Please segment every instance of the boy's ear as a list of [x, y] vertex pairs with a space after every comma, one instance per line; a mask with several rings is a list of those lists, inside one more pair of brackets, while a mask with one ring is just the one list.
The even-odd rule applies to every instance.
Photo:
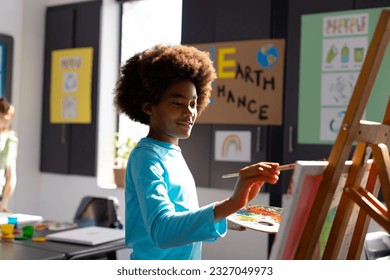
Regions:
[[146, 114], [150, 115], [152, 114], [152, 110], [151, 105], [150, 103], [145, 103], [142, 105], [142, 109]]

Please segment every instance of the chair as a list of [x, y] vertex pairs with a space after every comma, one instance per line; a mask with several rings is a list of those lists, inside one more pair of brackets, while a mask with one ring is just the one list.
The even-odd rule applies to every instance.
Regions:
[[375, 232], [367, 233], [364, 243], [364, 249], [366, 257], [369, 260], [388, 259], [390, 258], [390, 235], [386, 232], [380, 231]]
[[[123, 225], [121, 221], [119, 210], [119, 202], [117, 198], [112, 196], [106, 197], [102, 197], [86, 196], [82, 198], [74, 217], [73, 221], [80, 227], [96, 226], [114, 228], [123, 229]], [[98, 254], [91, 259], [100, 259], [104, 258], [109, 259], [116, 259], [116, 252], [115, 251], [104, 254]]]
[[81, 201], [74, 217], [74, 223], [76, 223], [78, 227], [95, 226], [114, 228], [122, 229], [123, 227], [119, 211], [119, 202], [117, 198], [112, 196], [108, 197], [102, 197], [84, 196]]

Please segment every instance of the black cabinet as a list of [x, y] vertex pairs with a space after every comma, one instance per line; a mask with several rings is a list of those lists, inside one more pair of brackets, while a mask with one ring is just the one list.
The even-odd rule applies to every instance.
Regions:
[[[40, 170], [46, 172], [83, 175], [92, 176], [96, 176], [97, 142], [97, 117], [98, 83], [99, 53], [101, 1], [91, 1], [89, 2], [67, 5], [48, 7], [46, 11], [46, 19], [44, 65], [43, 98], [42, 123], [41, 146], [41, 159]], [[51, 56], [53, 50], [76, 48], [81, 48], [83, 47], [93, 47], [93, 54], [91, 116], [91, 123], [85, 124], [56, 124], [50, 123], [50, 94], [51, 72]]]
[[[216, 125], [196, 124], [190, 138], [180, 142], [181, 148], [198, 186], [215, 188], [234, 189], [235, 179], [221, 179], [222, 174], [234, 172], [248, 164], [266, 160], [279, 161], [277, 157], [281, 157], [282, 151], [279, 146], [276, 153], [271, 153], [269, 142], [277, 143], [281, 138], [275, 140], [269, 139], [270, 135], [274, 136], [277, 130], [282, 131], [282, 127], [274, 127], [250, 125]], [[217, 0], [213, 1], [203, 0], [183, 0], [182, 44], [194, 44], [272, 38], [276, 31], [271, 28], [273, 9], [283, 1], [267, 1], [247, 0], [242, 2], [234, 0]], [[222, 161], [215, 160], [215, 131], [249, 131], [251, 135], [250, 145], [251, 149], [250, 162]], [[269, 134], [270, 129], [273, 133]]]
[[[301, 160], [315, 160], [329, 157], [333, 145], [318, 145], [298, 144], [297, 139], [298, 112], [299, 98], [300, 49], [301, 33], [301, 16], [309, 14], [390, 6], [390, 0], [330, 0], [326, 1], [298, 0], [272, 0], [266, 1], [246, 0], [242, 1], [232, 0], [183, 0], [183, 13], [182, 44], [193, 44], [254, 39], [285, 38], [286, 42], [283, 122], [282, 126], [238, 126], [196, 125], [190, 139], [181, 142], [183, 152], [199, 186], [205, 186], [231, 189], [233, 182], [221, 180], [221, 174], [235, 172], [244, 164], [231, 162], [215, 162], [214, 157], [214, 134], [216, 130], [252, 130], [252, 160], [257, 161], [275, 161], [285, 164]], [[281, 206], [282, 194], [287, 191], [292, 172], [282, 172], [278, 185], [269, 188], [270, 196], [270, 205]], [[257, 131], [260, 127], [263, 152], [257, 153], [256, 144]], [[273, 238], [269, 238], [271, 246]]]
[[[283, 162], [288, 163], [298, 160], [318, 160], [323, 158], [327, 158], [331, 151], [332, 145], [315, 145], [301, 144], [297, 143], [297, 132], [299, 96], [299, 79], [301, 28], [301, 16], [308, 14], [321, 13], [346, 10], [353, 10], [353, 0], [321, 1], [299, 0], [290, 0], [288, 14], [288, 28], [286, 44], [285, 100], [284, 119], [284, 151]], [[283, 173], [284, 190], [286, 192], [291, 174], [291, 173]]]

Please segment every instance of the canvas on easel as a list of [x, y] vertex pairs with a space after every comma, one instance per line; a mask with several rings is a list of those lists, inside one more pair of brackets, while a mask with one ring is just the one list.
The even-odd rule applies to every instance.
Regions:
[[[289, 205], [282, 214], [282, 218], [281, 225], [271, 250], [270, 259], [281, 259], [286, 260], [293, 259], [295, 254], [298, 242], [301, 236], [311, 208], [323, 177], [323, 173], [328, 163], [327, 161], [297, 161], [295, 167], [290, 183], [290, 194], [287, 195], [285, 203]], [[312, 259], [318, 259], [322, 257], [329, 234], [335, 215], [346, 181], [349, 169], [352, 163], [351, 161], [347, 161], [345, 165], [325, 221], [317, 244], [315, 253], [313, 254]], [[357, 218], [358, 214], [358, 207], [355, 207], [347, 230], [344, 239], [344, 244], [350, 244], [353, 232], [353, 225]], [[362, 184], [365, 184], [368, 179], [372, 161], [368, 160], [362, 180]], [[339, 259], [345, 259], [344, 255], [340, 253]]]
[[[389, 154], [390, 136], [390, 98], [389, 98], [382, 123], [377, 123], [361, 120], [390, 39], [390, 10], [383, 10], [381, 14], [351, 98], [334, 145], [328, 159], [328, 164], [325, 169], [316, 195], [302, 233], [297, 243], [294, 259], [312, 259], [316, 252], [317, 245], [340, 180], [345, 162], [354, 147], [352, 160], [341, 196], [323, 254], [321, 259], [337, 259], [340, 254], [345, 255], [347, 259], [359, 259], [370, 218], [372, 218], [386, 230], [390, 233], [390, 217], [388, 209], [385, 205], [390, 206], [390, 158]], [[366, 182], [362, 181], [365, 171], [365, 164], [368, 158], [372, 158], [372, 164]], [[352, 226], [353, 232], [349, 241], [344, 241], [344, 236]], [[384, 204], [376, 198], [380, 186], [384, 199]], [[352, 220], [353, 214], [357, 211], [357, 216]], [[358, 210], [354, 210], [357, 205]]]
[[307, 220], [308, 214], [313, 202], [320, 183], [321, 181], [323, 172], [327, 164], [327, 161], [297, 161], [295, 167], [290, 183], [289, 189], [289, 193], [286, 197], [286, 201], [282, 204], [290, 205], [284, 207], [284, 211], [282, 214], [282, 219], [278, 233], [276, 235], [274, 243], [271, 250], [270, 259], [281, 259], [285, 260], [292, 259], [296, 250], [297, 242], [302, 235], [303, 227]]

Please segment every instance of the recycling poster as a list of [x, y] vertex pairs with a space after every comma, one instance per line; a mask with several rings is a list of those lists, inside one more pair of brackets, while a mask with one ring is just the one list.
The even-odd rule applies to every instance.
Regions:
[[[373, 34], [382, 9], [367, 9], [365, 10], [358, 10], [306, 15], [302, 16], [301, 35], [299, 98], [298, 129], [298, 144], [333, 144], [336, 138], [364, 61]], [[382, 121], [390, 91], [390, 80], [388, 76], [390, 72], [390, 52], [388, 47], [364, 113], [363, 119], [371, 121]]]

